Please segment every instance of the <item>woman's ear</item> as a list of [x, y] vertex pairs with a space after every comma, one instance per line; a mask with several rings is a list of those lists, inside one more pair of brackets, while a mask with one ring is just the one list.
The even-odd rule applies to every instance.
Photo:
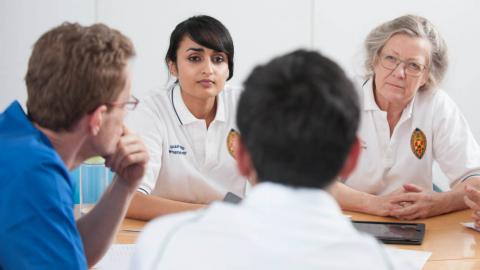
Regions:
[[170, 59], [168, 62], [168, 68], [171, 75], [173, 75], [173, 76], [178, 78], [178, 72], [176, 62], [171, 61]]
[[98, 135], [104, 120], [104, 113], [108, 110], [106, 105], [101, 105], [88, 115], [89, 119], [88, 120], [88, 125], [89, 133], [94, 136]]
[[428, 81], [430, 77], [430, 75], [428, 71], [429, 70], [425, 70], [425, 73], [422, 75], [420, 88], [425, 86], [425, 85]]

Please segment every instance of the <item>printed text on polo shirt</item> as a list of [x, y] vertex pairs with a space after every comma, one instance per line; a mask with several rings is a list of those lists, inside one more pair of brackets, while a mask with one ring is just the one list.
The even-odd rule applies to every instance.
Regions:
[[172, 154], [186, 155], [188, 153], [185, 151], [185, 147], [180, 145], [170, 145], [169, 149], [169, 153]]

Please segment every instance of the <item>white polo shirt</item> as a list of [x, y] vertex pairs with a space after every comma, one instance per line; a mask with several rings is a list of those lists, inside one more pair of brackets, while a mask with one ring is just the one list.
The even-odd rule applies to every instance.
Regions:
[[236, 111], [240, 90], [227, 87], [217, 96], [217, 109], [215, 118], [207, 129], [205, 121], [192, 115], [184, 103], [178, 85], [174, 85], [166, 90], [158, 92], [141, 100], [137, 109], [129, 114], [127, 120], [127, 125], [141, 136], [150, 154], [148, 169], [138, 190], [146, 194], [150, 194], [174, 200], [195, 203], [209, 203], [214, 200], [222, 199], [228, 191], [244, 197], [246, 188], [247, 180], [238, 173], [235, 160], [229, 150], [227, 145], [228, 137], [237, 131], [236, 122]]
[[162, 269], [188, 269], [205, 270], [228, 269], [278, 269], [300, 269], [304, 270], [315, 269], [398, 269], [405, 270], [418, 268], [387, 250], [372, 237], [356, 231], [349, 219], [344, 216], [333, 197], [324, 191], [316, 189], [296, 189], [272, 183], [263, 183], [256, 186], [245, 200], [237, 205], [218, 202], [203, 210], [170, 215], [154, 220], [147, 225], [138, 239], [135, 253], [132, 259], [131, 269], [141, 270]]
[[360, 93], [360, 99], [363, 103], [363, 108], [359, 136], [361, 141], [362, 151], [357, 168], [345, 183], [352, 188], [372, 194], [382, 195], [387, 194], [400, 187], [405, 183], [410, 182], [432, 191], [432, 170], [433, 160], [437, 161], [441, 169], [449, 179], [451, 186], [472, 176], [480, 175], [480, 149], [471, 132], [468, 124], [459, 109], [443, 90], [437, 89], [417, 92], [413, 99], [404, 110], [398, 123], [393, 132], [391, 138], [386, 112], [381, 110], [375, 102], [372, 84], [371, 78], [364, 84]]

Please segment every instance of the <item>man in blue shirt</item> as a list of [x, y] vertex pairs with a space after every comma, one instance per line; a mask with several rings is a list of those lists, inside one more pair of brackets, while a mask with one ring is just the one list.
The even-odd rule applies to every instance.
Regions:
[[[65, 23], [45, 33], [35, 44], [29, 62], [26, 80], [28, 95], [26, 115], [18, 102], [13, 102], [0, 116], [0, 246], [0, 269], [84, 269], [95, 264], [105, 253], [121, 223], [134, 192], [145, 171], [148, 155], [142, 142], [122, 124], [127, 109], [134, 109], [138, 101], [130, 95], [131, 85], [129, 61], [135, 54], [133, 45], [129, 39], [116, 30], [101, 24], [84, 27], [77, 24]], [[106, 157], [106, 165], [116, 172], [117, 177], [93, 210], [75, 222], [73, 214], [73, 183], [68, 172], [79, 165], [83, 160], [96, 155]]]

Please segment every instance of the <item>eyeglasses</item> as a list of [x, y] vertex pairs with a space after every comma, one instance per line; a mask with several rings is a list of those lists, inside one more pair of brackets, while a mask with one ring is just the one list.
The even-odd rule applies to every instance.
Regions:
[[406, 74], [410, 76], [417, 77], [421, 75], [426, 68], [426, 66], [413, 61], [409, 61], [401, 60], [394, 56], [387, 54], [381, 54], [380, 57], [380, 62], [383, 67], [389, 70], [394, 70], [402, 63], [404, 63], [404, 70]]
[[139, 103], [139, 99], [132, 95], [129, 100], [130, 101], [124, 102], [114, 102], [106, 103], [107, 106], [117, 107], [124, 108], [125, 108], [130, 111], [134, 111]]

